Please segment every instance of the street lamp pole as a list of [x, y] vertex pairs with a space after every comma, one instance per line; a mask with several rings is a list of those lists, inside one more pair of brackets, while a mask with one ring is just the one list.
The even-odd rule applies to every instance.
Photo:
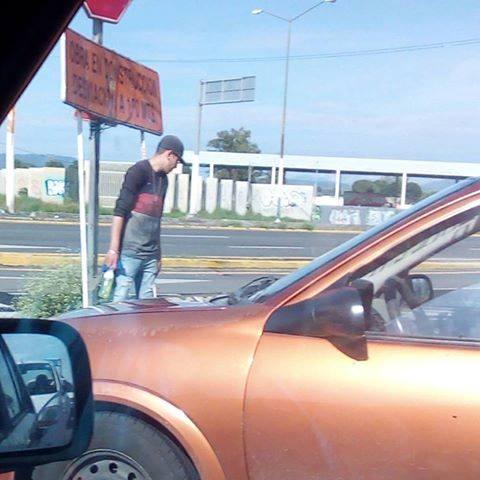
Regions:
[[283, 108], [282, 112], [281, 133], [280, 155], [280, 159], [278, 175], [278, 185], [283, 185], [284, 164], [285, 142], [286, 113], [287, 109], [288, 88], [289, 70], [290, 56], [291, 34], [291, 27], [292, 23], [290, 20], [288, 23], [288, 33], [287, 37], [286, 58], [285, 70], [284, 89]]
[[291, 29], [292, 23], [317, 7], [325, 3], [333, 3], [337, 0], [322, 0], [295, 16], [290, 18], [286, 18], [260, 8], [252, 10], [252, 15], [257, 15], [264, 13], [288, 23], [287, 46], [286, 50], [285, 69], [284, 91], [281, 129], [280, 154], [278, 167], [277, 182], [277, 207], [276, 222], [281, 222], [281, 200], [283, 187], [284, 167], [285, 141], [286, 115], [287, 107], [288, 87], [291, 39]]

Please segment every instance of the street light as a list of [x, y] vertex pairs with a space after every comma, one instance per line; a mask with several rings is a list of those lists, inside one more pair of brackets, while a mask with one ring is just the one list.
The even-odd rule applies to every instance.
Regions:
[[284, 21], [288, 23], [287, 45], [286, 52], [285, 77], [284, 84], [284, 92], [281, 131], [280, 156], [278, 168], [278, 173], [277, 188], [278, 192], [277, 207], [277, 215], [276, 222], [280, 222], [281, 210], [281, 190], [283, 186], [284, 161], [285, 139], [286, 112], [287, 104], [288, 81], [289, 71], [291, 32], [291, 27], [292, 23], [322, 4], [329, 3], [335, 3], [336, 0], [322, 0], [294, 17], [286, 18], [260, 8], [256, 8], [251, 11], [251, 15], [258, 15], [263, 13]]

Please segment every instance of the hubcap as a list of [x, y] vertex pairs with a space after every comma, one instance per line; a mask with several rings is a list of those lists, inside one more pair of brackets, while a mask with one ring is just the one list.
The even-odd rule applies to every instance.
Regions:
[[136, 461], [124, 454], [114, 450], [103, 449], [90, 451], [81, 456], [73, 462], [63, 476], [63, 480], [152, 480], [150, 476]]

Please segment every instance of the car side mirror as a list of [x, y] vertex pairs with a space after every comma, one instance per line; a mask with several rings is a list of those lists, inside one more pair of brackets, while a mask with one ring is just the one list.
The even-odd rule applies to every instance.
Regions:
[[371, 303], [369, 296], [373, 291], [369, 282], [365, 282], [363, 290], [352, 286], [329, 290], [324, 292], [317, 297], [284, 307], [274, 312], [268, 320], [265, 327], [266, 332], [308, 336], [324, 338], [345, 354], [356, 360], [364, 360], [368, 358], [365, 332], [369, 315]]
[[[93, 429], [93, 400], [90, 367], [85, 344], [75, 329], [68, 325], [57, 321], [20, 319], [1, 319], [0, 324], [0, 472], [19, 470], [43, 464], [76, 458], [88, 448]], [[72, 388], [69, 393], [55, 387], [59, 384], [60, 373]]]
[[432, 300], [434, 297], [434, 292], [432, 283], [429, 277], [423, 274], [410, 274], [407, 280], [409, 284], [410, 289], [414, 296], [413, 300], [417, 306], [419, 306], [428, 301]]

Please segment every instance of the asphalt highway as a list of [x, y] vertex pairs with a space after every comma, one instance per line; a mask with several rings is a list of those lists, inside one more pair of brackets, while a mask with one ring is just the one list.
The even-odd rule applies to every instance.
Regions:
[[[336, 233], [331, 234], [280, 230], [248, 230], [197, 228], [181, 228], [164, 226], [162, 230], [162, 250], [164, 256], [233, 256], [256, 257], [260, 256], [275, 257], [316, 257], [352, 237], [353, 233]], [[57, 224], [0, 222], [0, 251], [17, 252], [70, 253], [78, 253], [80, 248], [78, 226], [69, 224]], [[109, 240], [109, 226], [100, 226], [99, 252], [107, 252]]]
[[[303, 231], [219, 229], [164, 227], [162, 234], [162, 248], [164, 256], [173, 257], [219, 256], [228, 257], [301, 258], [309, 259], [318, 256], [351, 238], [356, 234], [336, 231], [311, 232]], [[0, 252], [17, 252], [22, 254], [37, 253], [79, 253], [78, 225], [0, 222]], [[261, 275], [273, 273], [268, 271], [245, 269], [241, 270], [177, 269], [165, 269], [158, 278], [158, 290], [163, 293], [197, 293], [230, 292]], [[434, 282], [435, 288], [448, 289], [467, 284], [476, 283], [480, 280], [480, 271], [465, 268], [465, 263], [480, 259], [480, 237], [474, 236], [438, 254], [435, 259], [447, 262], [463, 262], [463, 266], [443, 272], [437, 271], [428, 272]], [[41, 280], [39, 271], [27, 267], [15, 268], [0, 266], [0, 303], [10, 303], [12, 296], [24, 293], [26, 279], [32, 277]], [[100, 229], [100, 252], [107, 251], [109, 228], [103, 225]], [[287, 269], [274, 272], [280, 276], [289, 273]]]

